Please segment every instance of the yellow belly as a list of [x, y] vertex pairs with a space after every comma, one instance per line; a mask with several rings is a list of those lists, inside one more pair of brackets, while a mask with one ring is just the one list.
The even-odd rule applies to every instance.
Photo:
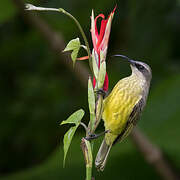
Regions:
[[107, 130], [111, 130], [109, 131], [111, 132], [106, 134], [106, 138], [107, 144], [112, 144], [117, 137], [123, 130], [134, 107], [141, 97], [141, 90], [137, 85], [137, 84], [134, 79], [130, 79], [126, 78], [120, 81], [119, 81], [110, 94], [104, 101], [104, 109], [102, 118], [103, 118], [106, 131]]

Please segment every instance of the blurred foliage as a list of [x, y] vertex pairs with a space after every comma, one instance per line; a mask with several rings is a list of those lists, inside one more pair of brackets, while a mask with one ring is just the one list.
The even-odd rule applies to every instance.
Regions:
[[[58, 59], [49, 48], [48, 44], [37, 31], [26, 23], [21, 17], [11, 0], [2, 0], [0, 3], [0, 99], [1, 114], [0, 129], [0, 169], [1, 179], [8, 180], [13, 179], [35, 179], [84, 178], [84, 164], [82, 155], [79, 146], [82, 128], [79, 129], [79, 135], [73, 141], [70, 154], [67, 158], [68, 162], [66, 168], [62, 168], [63, 155], [62, 154], [62, 138], [64, 133], [69, 127], [60, 127], [58, 123], [67, 118], [69, 114], [82, 107], [87, 111], [87, 90], [83, 88], [72, 72], [69, 71]], [[62, 7], [77, 17], [82, 25], [90, 41], [90, 16], [92, 7], [97, 14], [104, 12], [107, 16], [117, 3], [118, 7], [113, 22], [109, 48], [109, 56], [107, 65], [111, 89], [119, 79], [126, 76], [130, 73], [130, 69], [127, 63], [110, 58], [111, 55], [118, 53], [127, 55], [135, 59], [147, 62], [153, 68], [153, 78], [151, 91], [147, 107], [139, 124], [141, 128], [150, 138], [155, 143], [159, 145], [176, 168], [180, 168], [180, 149], [179, 142], [180, 134], [179, 130], [180, 104], [180, 53], [179, 49], [180, 35], [180, 8], [179, 1], [172, 0], [146, 1], [121, 0], [114, 2], [106, 0], [102, 1], [72, 0], [62, 1], [64, 0], [40, 0], [36, 1], [30, 0], [25, 2], [32, 2], [36, 5], [50, 7]], [[160, 179], [155, 172], [144, 160], [142, 156], [135, 148], [128, 139], [124, 142], [115, 146], [113, 149], [105, 171], [102, 173], [94, 172], [97, 179], [119, 178], [124, 179]], [[80, 35], [79, 31], [69, 18], [55, 13], [39, 13], [40, 16], [51, 25], [54, 29], [62, 34], [67, 42], [72, 39]], [[89, 120], [87, 114], [83, 121]], [[95, 145], [95, 150], [99, 147]]]
[[1, 24], [7, 21], [15, 16], [16, 13], [16, 9], [15, 9], [13, 4], [12, 4], [11, 0], [3, 0], [2, 2], [1, 0], [0, 13], [1, 11], [0, 18], [0, 22]]

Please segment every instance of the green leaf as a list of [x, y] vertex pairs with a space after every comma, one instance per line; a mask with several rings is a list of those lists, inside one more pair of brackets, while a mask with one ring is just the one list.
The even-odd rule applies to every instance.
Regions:
[[77, 39], [72, 39], [67, 45], [65, 49], [63, 50], [64, 52], [73, 50], [79, 48], [80, 48], [80, 42], [79, 38], [75, 38]]
[[84, 115], [84, 111], [85, 110], [81, 109], [75, 112], [66, 120], [62, 121], [60, 125], [67, 124], [73, 124], [73, 123], [77, 125], [79, 125], [79, 124], [81, 120]]
[[68, 130], [64, 136], [63, 142], [64, 144], [64, 154], [63, 167], [65, 167], [65, 162], [68, 150], [71, 143], [73, 137], [78, 126], [77, 124], [76, 126], [72, 127]]
[[79, 50], [79, 47], [78, 49], [74, 49], [71, 54], [71, 57], [73, 62], [73, 66], [74, 66], [76, 61]]
[[73, 63], [73, 67], [76, 61], [79, 50], [81, 46], [79, 38], [75, 38], [77, 39], [72, 39], [67, 45], [65, 49], [64, 48], [63, 52], [70, 51], [72, 51], [71, 56]]
[[93, 128], [95, 121], [95, 97], [93, 87], [91, 78], [89, 76], [88, 85], [88, 101], [89, 105], [90, 119], [90, 129], [94, 129]]
[[66, 124], [75, 124], [75, 126], [70, 128], [66, 133], [64, 136], [63, 143], [64, 141], [64, 157], [63, 166], [65, 166], [65, 162], [67, 153], [73, 137], [75, 133], [75, 132], [78, 127], [80, 123], [82, 118], [83, 118], [84, 114], [84, 110], [81, 109], [75, 112], [66, 120], [61, 123], [61, 125]]

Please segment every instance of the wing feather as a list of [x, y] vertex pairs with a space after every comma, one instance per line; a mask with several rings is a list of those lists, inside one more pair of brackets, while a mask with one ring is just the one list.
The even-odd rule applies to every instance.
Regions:
[[113, 143], [113, 146], [116, 142], [121, 141], [126, 137], [127, 137], [133, 128], [137, 123], [137, 122], [139, 119], [142, 111], [145, 105], [145, 102], [143, 98], [142, 97], [134, 107], [125, 126], [124, 130], [120, 133]]

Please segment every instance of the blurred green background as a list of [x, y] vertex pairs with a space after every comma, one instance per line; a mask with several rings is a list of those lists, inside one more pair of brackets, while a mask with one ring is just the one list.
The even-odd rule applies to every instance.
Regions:
[[[87, 95], [87, 91], [84, 87], [71, 71], [62, 63], [54, 52], [50, 48], [48, 43], [37, 30], [30, 25], [23, 19], [16, 6], [13, 0], [1, 0], [0, 5], [0, 116], [0, 179], [5, 180], [42, 180], [50, 179], [54, 180], [63, 179], [85, 179], [85, 170], [82, 153], [80, 147], [80, 140], [84, 135], [83, 129], [80, 127], [73, 141], [67, 159], [67, 163], [65, 168], [62, 167], [63, 152], [62, 149], [62, 141], [63, 135], [68, 128], [67, 126], [60, 127], [59, 123], [66, 118], [73, 112], [82, 107], [87, 112], [83, 122], [88, 122]], [[172, 0], [153, 0], [149, 1], [139, 0], [140, 1], [128, 0], [113, 1], [105, 0], [75, 0], [77, 1], [69, 0], [27, 0], [26, 3], [31, 2], [38, 6], [51, 7], [62, 7], [78, 18], [84, 29], [90, 43], [90, 20], [91, 10], [94, 9], [96, 15], [103, 13], [107, 16], [117, 3], [118, 6], [113, 20], [112, 29], [109, 45], [107, 64], [107, 69], [110, 81], [110, 90], [114, 86], [119, 79], [130, 74], [130, 69], [128, 63], [117, 59], [109, 58], [114, 54], [123, 54], [135, 59], [144, 61], [152, 67], [153, 75], [151, 90], [146, 109], [143, 114], [142, 118], [138, 125], [151, 141], [161, 148], [176, 170], [180, 169], [180, 49], [180, 1]], [[143, 157], [135, 147], [129, 137], [128, 139], [113, 148], [105, 170], [102, 174], [94, 170], [95, 179], [161, 179], [151, 166], [146, 163]], [[37, 14], [48, 23], [56, 32], [61, 33], [66, 42], [81, 35], [72, 21], [63, 15], [49, 12], [42, 13]], [[95, 151], [96, 151], [102, 139], [96, 140]], [[100, 126], [99, 131], [103, 131], [103, 125]], [[86, 67], [88, 62], [82, 62]]]

